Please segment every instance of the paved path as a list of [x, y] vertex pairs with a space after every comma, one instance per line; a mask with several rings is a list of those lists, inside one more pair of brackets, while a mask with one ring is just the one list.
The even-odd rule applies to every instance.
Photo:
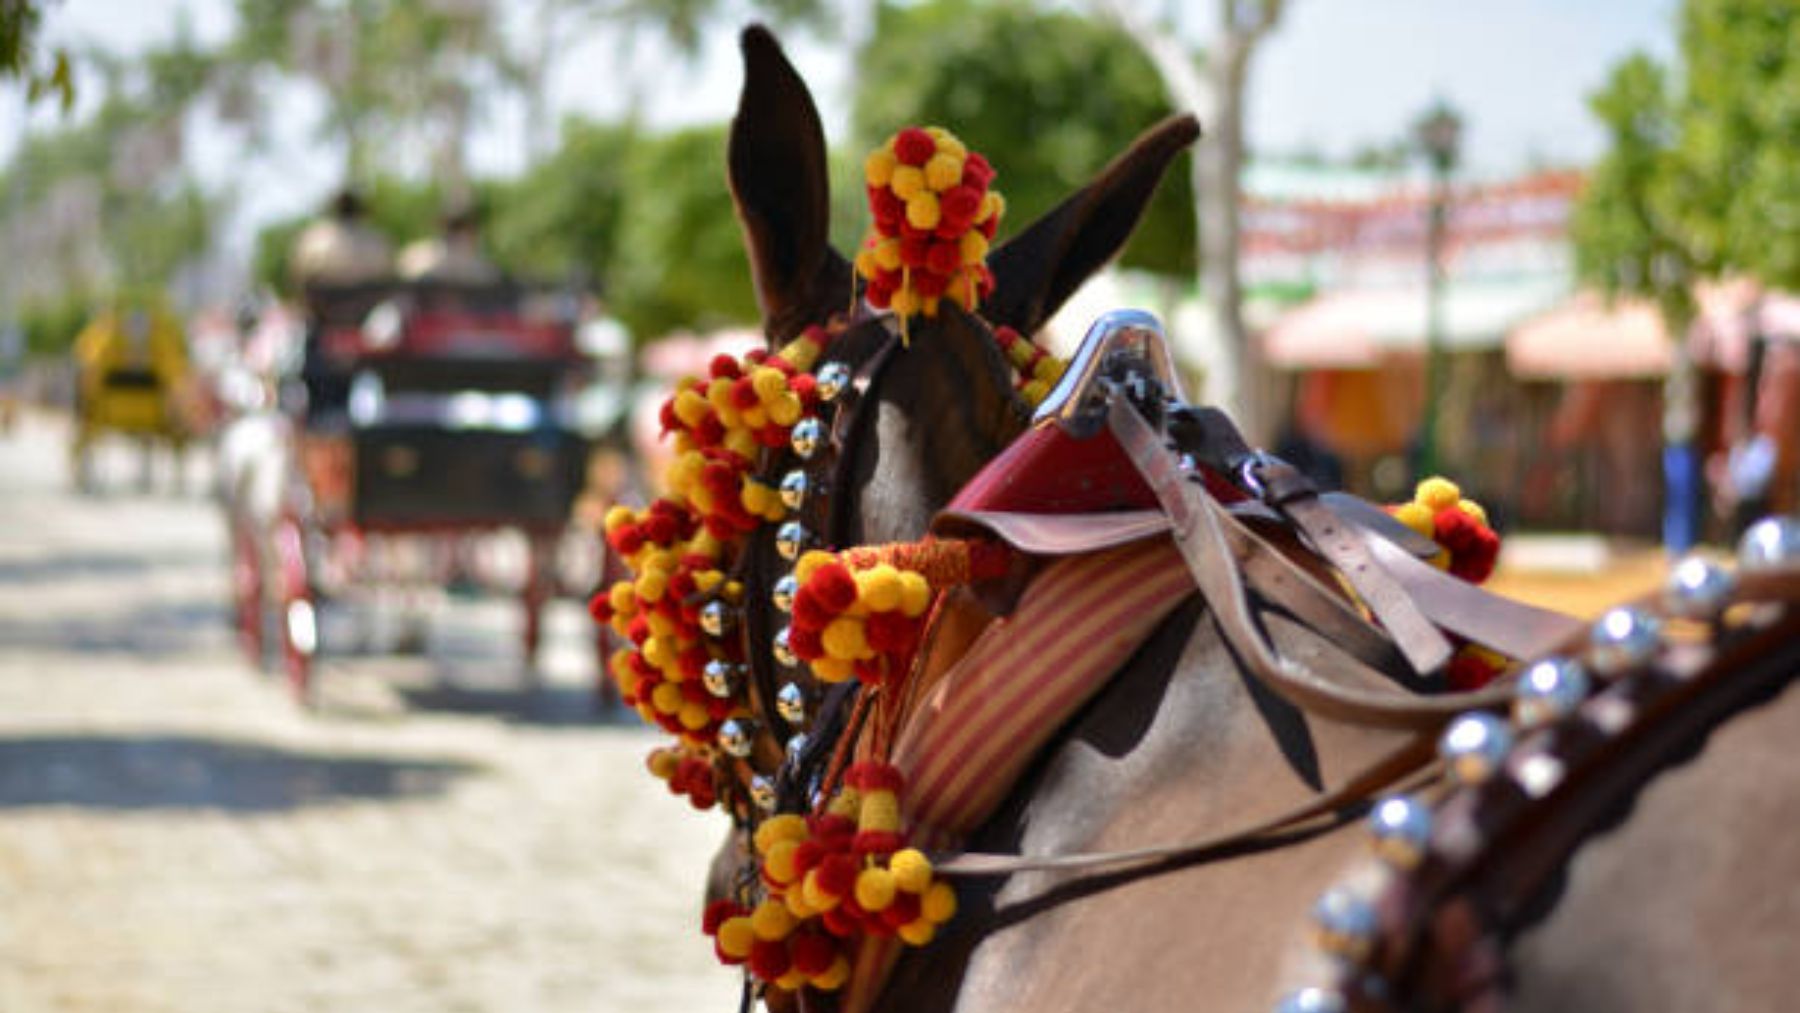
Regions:
[[736, 1008], [737, 986], [697, 931], [698, 883], [720, 827], [716, 817], [693, 814], [641, 771], [641, 757], [657, 739], [637, 726], [587, 720], [582, 618], [571, 604], [552, 617], [551, 686], [536, 696], [512, 691], [505, 629], [512, 615], [489, 603], [450, 602], [456, 621], [440, 624], [432, 658], [408, 663], [349, 658], [326, 670], [344, 703], [317, 715], [298, 712], [274, 677], [255, 673], [236, 652], [226, 621], [222, 529], [207, 499], [124, 492], [136, 475], [121, 455], [101, 462], [112, 493], [85, 499], [68, 494], [62, 468], [60, 427], [40, 415], [0, 440], [0, 1011], [7, 1013], [310, 1013], [720, 1011]]

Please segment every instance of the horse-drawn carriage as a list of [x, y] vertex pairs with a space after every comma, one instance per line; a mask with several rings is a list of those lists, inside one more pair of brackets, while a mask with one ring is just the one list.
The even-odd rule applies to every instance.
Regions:
[[149, 485], [155, 449], [161, 445], [169, 449], [178, 480], [186, 444], [195, 436], [201, 413], [195, 399], [201, 388], [193, 382], [189, 351], [180, 321], [156, 300], [123, 300], [100, 311], [75, 338], [75, 430], [70, 448], [70, 466], [77, 487], [84, 490], [95, 487], [95, 446], [109, 434], [139, 442], [142, 454], [142, 482]]
[[804, 84], [765, 30], [745, 33], [746, 84], [731, 136], [730, 168], [770, 342], [676, 386], [662, 417], [677, 452], [658, 501], [608, 516], [608, 539], [636, 572], [593, 600], [595, 614], [631, 643], [612, 663], [625, 699], [674, 738], [648, 760], [673, 793], [730, 817], [701, 925], [721, 961], [744, 968], [745, 998], [784, 1011], [1368, 1010], [1781, 1008], [1794, 983], [1800, 784], [1787, 750], [1800, 725], [1800, 522], [1771, 520], [1752, 529], [1735, 570], [1703, 557], [1683, 560], [1660, 596], [1612, 610], [1592, 625], [1480, 591], [1498, 547], [1480, 509], [1440, 479], [1389, 510], [1320, 491], [1288, 464], [1248, 446], [1222, 412], [1181, 402], [1155, 320], [1135, 312], [1105, 317], [1066, 367], [1029, 340], [1085, 275], [1118, 250], [1167, 164], [1198, 134], [1189, 117], [1154, 128], [1088, 186], [993, 250], [988, 164], [941, 129], [903, 129], [864, 163], [876, 226], [852, 263], [830, 248], [823, 131]]
[[576, 304], [569, 292], [510, 283], [384, 282], [308, 286], [303, 354], [278, 396], [283, 411], [264, 419], [262, 444], [251, 438], [235, 451], [241, 461], [230, 478], [239, 623], [245, 642], [259, 660], [272, 638], [297, 694], [307, 695], [314, 658], [325, 646], [318, 612], [323, 602], [410, 583], [443, 584], [477, 577], [471, 540], [499, 531], [521, 532], [527, 545], [523, 575], [514, 575], [524, 615], [521, 636], [526, 669], [533, 672], [547, 603], [558, 588], [556, 551], [584, 476], [587, 442], [570, 417], [570, 400], [586, 368], [575, 343]]

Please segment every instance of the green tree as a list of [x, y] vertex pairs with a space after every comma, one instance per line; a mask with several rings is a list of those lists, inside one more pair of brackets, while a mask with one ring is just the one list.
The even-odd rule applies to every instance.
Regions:
[[517, 179], [495, 186], [485, 235], [497, 261], [518, 275], [549, 278], [578, 276], [603, 288], [610, 286], [618, 233], [626, 204], [627, 160], [638, 131], [632, 124], [605, 124], [573, 118], [564, 123], [560, 147]]
[[58, 96], [65, 114], [71, 109], [74, 98], [73, 76], [68, 52], [60, 48], [46, 52], [40, 51], [39, 42], [44, 6], [36, 0], [0, 0], [0, 82], [15, 77], [25, 83], [29, 102], [54, 94]]
[[[900, 126], [930, 122], [945, 126], [989, 158], [999, 172], [995, 183], [1009, 203], [1001, 234], [1030, 222], [1085, 182], [1144, 129], [1172, 112], [1151, 64], [1118, 29], [1064, 12], [1046, 12], [1022, 2], [978, 3], [971, 0], [934, 0], [914, 6], [882, 6], [873, 37], [860, 53], [853, 119], [858, 151], [867, 150]], [[1191, 277], [1196, 265], [1190, 183], [1185, 172], [1172, 172], [1121, 259], [1124, 264], [1172, 276]], [[835, 187], [834, 191], [851, 193], [860, 209], [861, 185]], [[856, 219], [866, 223], [866, 207]]]

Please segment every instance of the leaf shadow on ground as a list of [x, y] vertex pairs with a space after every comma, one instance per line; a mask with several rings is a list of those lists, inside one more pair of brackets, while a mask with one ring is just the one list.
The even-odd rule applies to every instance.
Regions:
[[456, 780], [482, 772], [482, 766], [461, 760], [375, 755], [331, 755], [228, 740], [180, 735], [114, 736], [92, 735], [27, 736], [0, 741], [0, 810], [61, 806], [124, 810], [218, 810], [236, 813], [280, 812], [318, 805], [436, 797], [445, 794]]

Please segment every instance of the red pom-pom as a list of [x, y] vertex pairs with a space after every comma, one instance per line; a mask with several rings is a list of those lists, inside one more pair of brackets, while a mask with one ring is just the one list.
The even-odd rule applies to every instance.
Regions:
[[589, 614], [595, 622], [603, 624], [609, 623], [615, 614], [611, 604], [610, 590], [603, 590], [590, 597], [587, 605]]
[[874, 686], [882, 685], [886, 680], [888, 675], [882, 657], [859, 660], [854, 663], [854, 670], [856, 678], [865, 685]]
[[640, 615], [633, 618], [627, 626], [627, 637], [634, 643], [641, 646], [648, 638], [650, 634], [649, 625], [644, 616]]
[[735, 379], [741, 375], [739, 363], [737, 359], [727, 354], [721, 353], [714, 356], [709, 365], [709, 372], [712, 378], [719, 379]]
[[974, 188], [978, 191], [985, 191], [995, 176], [995, 171], [983, 155], [975, 152], [970, 152], [964, 162], [963, 184]]
[[716, 446], [723, 442], [725, 435], [725, 429], [722, 420], [715, 414], [707, 414], [693, 431], [694, 438], [702, 447], [709, 447]]
[[752, 382], [748, 377], [741, 377], [733, 382], [730, 391], [730, 399], [734, 407], [740, 411], [748, 410], [756, 407], [760, 404], [760, 400]]
[[826, 936], [814, 931], [801, 931], [789, 939], [789, 948], [794, 968], [809, 976], [821, 975], [832, 966], [837, 956], [837, 948]]
[[828, 933], [839, 938], [852, 938], [860, 933], [861, 925], [855, 916], [840, 906], [827, 911], [821, 917], [822, 924]]
[[679, 538], [679, 524], [676, 518], [665, 513], [652, 513], [641, 525], [643, 533], [648, 540], [659, 545], [667, 546], [673, 544]]
[[1481, 658], [1468, 652], [1458, 652], [1449, 662], [1445, 670], [1447, 687], [1454, 691], [1472, 691], [1486, 686], [1498, 674], [1499, 669], [1491, 665]]
[[904, 778], [898, 767], [887, 763], [871, 760], [855, 763], [845, 774], [846, 783], [863, 791], [879, 791], [900, 792], [904, 783]]
[[731, 899], [719, 899], [708, 904], [703, 913], [703, 932], [709, 936], [716, 935], [720, 924], [727, 919], [748, 913], [743, 907]]
[[891, 655], [902, 655], [912, 650], [918, 631], [918, 622], [897, 611], [870, 614], [865, 621], [865, 637], [870, 647], [876, 651]]
[[915, 237], [904, 238], [900, 241], [899, 256], [902, 263], [907, 267], [916, 269], [925, 267], [930, 248], [930, 239], [929, 234], [922, 234]]
[[787, 973], [791, 966], [791, 958], [785, 941], [772, 941], [759, 939], [753, 944], [748, 963], [756, 977], [767, 982], [773, 982]]
[[827, 607], [818, 593], [814, 590], [810, 583], [801, 587], [795, 596], [792, 614], [792, 628], [821, 631], [838, 613]]
[[999, 215], [991, 216], [979, 225], [977, 227], [985, 238], [992, 241], [996, 235], [999, 223]]
[[893, 901], [881, 914], [882, 919], [895, 928], [917, 920], [921, 913], [921, 899], [918, 895], [902, 891], [896, 891]]
[[837, 853], [825, 858], [817, 868], [817, 873], [819, 888], [832, 897], [847, 898], [854, 889], [859, 867], [856, 861], [847, 854]]
[[849, 845], [849, 841], [856, 831], [856, 822], [849, 817], [833, 813], [822, 813], [808, 818], [808, 825], [813, 839], [819, 842], [820, 846], [828, 851], [836, 851], [846, 849]]
[[820, 628], [803, 628], [796, 625], [789, 628], [789, 645], [798, 656], [809, 661], [825, 657], [826, 653], [823, 646]]
[[855, 579], [848, 568], [841, 563], [833, 561], [820, 566], [810, 575], [807, 585], [818, 597], [819, 603], [834, 614], [844, 612], [856, 601], [858, 593]]
[[940, 198], [940, 214], [942, 219], [961, 223], [958, 232], [966, 230], [973, 222], [980, 209], [983, 197], [982, 190], [966, 184], [954, 187], [943, 194]]
[[949, 278], [928, 268], [922, 268], [914, 273], [912, 277], [913, 288], [920, 297], [932, 297], [941, 296], [948, 286]]
[[796, 875], [802, 877], [822, 861], [826, 853], [817, 841], [811, 839], [801, 840], [795, 849], [793, 858]]
[[924, 166], [937, 151], [935, 139], [923, 129], [916, 127], [902, 129], [896, 136], [894, 146], [895, 157], [902, 164], [919, 167]]
[[898, 289], [898, 281], [897, 276], [884, 272], [868, 282], [864, 294], [869, 304], [877, 308], [885, 308], [891, 303], [893, 294]]
[[753, 437], [760, 446], [771, 448], [783, 448], [789, 443], [789, 429], [772, 424], [753, 431]]
[[800, 398], [804, 405], [811, 405], [817, 402], [817, 383], [815, 377], [810, 374], [797, 374], [790, 378], [789, 385], [791, 391]]
[[962, 265], [960, 246], [955, 242], [938, 241], [930, 245], [925, 264], [930, 270], [946, 277], [954, 275]]
[[871, 209], [877, 229], [884, 234], [893, 235], [905, 221], [905, 202], [884, 187], [869, 187], [867, 191]]
[[859, 832], [853, 840], [852, 847], [858, 855], [883, 855], [892, 853], [905, 846], [905, 838], [899, 832], [870, 830]]
[[661, 432], [665, 434], [685, 428], [674, 411], [674, 399], [670, 398], [664, 402], [659, 410], [658, 416]]

